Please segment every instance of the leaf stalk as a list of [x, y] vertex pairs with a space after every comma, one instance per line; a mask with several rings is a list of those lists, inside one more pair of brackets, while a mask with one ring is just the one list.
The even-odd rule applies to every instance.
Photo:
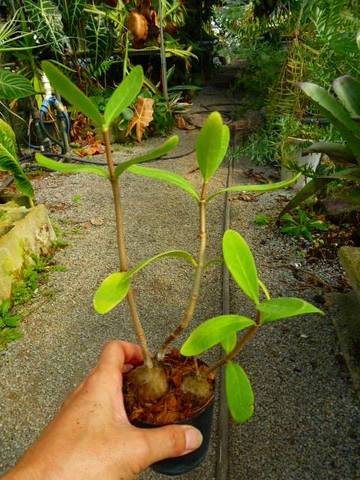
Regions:
[[188, 305], [186, 309], [181, 322], [171, 334], [167, 338], [161, 347], [158, 354], [158, 358], [163, 358], [164, 354], [171, 343], [178, 338], [181, 334], [188, 326], [193, 317], [196, 306], [198, 301], [200, 290], [202, 274], [205, 263], [205, 256], [207, 240], [206, 208], [207, 200], [207, 182], [203, 182], [201, 192], [199, 203], [199, 249], [193, 284], [189, 299]]
[[[124, 216], [121, 199], [120, 190], [120, 184], [117, 176], [116, 175], [115, 167], [111, 150], [110, 137], [108, 129], [104, 129], [103, 134], [107, 163], [109, 171], [109, 179], [111, 184], [113, 195], [115, 212], [116, 228], [116, 234], [120, 267], [121, 272], [128, 272], [128, 259], [125, 239], [124, 224]], [[145, 364], [148, 368], [152, 368], [153, 365], [146, 338], [138, 313], [132, 288], [130, 287], [127, 296], [127, 300], [137, 339], [141, 347]]]

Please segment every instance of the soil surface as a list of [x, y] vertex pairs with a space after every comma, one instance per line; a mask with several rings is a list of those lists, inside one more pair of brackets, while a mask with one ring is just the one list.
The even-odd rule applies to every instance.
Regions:
[[[13, 343], [0, 355], [0, 473], [5, 472], [20, 456], [54, 415], [68, 393], [78, 384], [93, 366], [105, 341], [116, 338], [134, 341], [126, 303], [105, 316], [96, 315], [92, 307], [92, 297], [99, 282], [118, 268], [110, 187], [96, 176], [50, 174], [32, 180], [38, 201], [45, 203], [69, 242], [67, 247], [57, 252], [56, 261], [68, 270], [51, 273], [47, 284], [41, 287], [31, 303], [22, 308], [24, 316], [24, 338]], [[360, 409], [339, 349], [331, 318], [326, 315], [297, 318], [263, 328], [242, 353], [239, 360], [252, 381], [256, 400], [256, 410], [253, 419], [243, 426], [230, 425], [228, 480], [355, 480], [360, 478]], [[255, 226], [254, 221], [257, 213], [272, 215], [279, 211], [293, 192], [274, 192], [260, 196], [234, 194], [231, 198], [231, 227], [242, 233], [253, 250], [261, 278], [273, 296], [300, 296], [314, 302], [326, 311], [324, 292], [343, 287], [343, 274], [336, 260], [307, 264], [297, 241], [281, 235], [271, 226]], [[194, 201], [180, 190], [126, 173], [122, 178], [131, 266], [147, 257], [168, 249], [183, 249], [195, 254], [197, 247], [197, 207]], [[149, 342], [155, 350], [182, 316], [190, 289], [191, 269], [181, 261], [165, 260], [151, 265], [137, 277], [134, 289]], [[200, 183], [194, 155], [195, 130], [180, 130], [181, 143], [171, 158], [157, 161], [152, 166], [169, 169], [183, 175], [198, 188]], [[193, 325], [222, 312], [222, 268], [216, 265], [205, 271], [201, 298]], [[239, 100], [231, 97], [228, 89], [208, 87], [201, 92], [193, 106], [193, 111], [230, 110]], [[210, 204], [208, 260], [220, 254], [223, 225], [224, 199], [219, 196]], [[205, 462], [194, 471], [179, 478], [192, 480], [215, 479], [217, 444], [217, 408], [213, 428], [213, 440]], [[268, 178], [278, 172], [252, 166], [244, 159], [237, 159], [233, 183], [255, 183], [254, 172]], [[231, 289], [231, 312], [252, 314], [250, 306], [233, 283]], [[152, 139], [136, 147], [119, 147], [115, 158], [130, 157], [161, 143], [162, 139]], [[224, 185], [228, 169], [224, 167], [217, 174], [212, 186], [213, 191]], [[149, 470], [139, 477], [144, 480], [164, 478]], [[199, 113], [193, 118], [201, 124], [205, 113]], [[204, 360], [215, 360], [219, 352], [214, 352]], [[104, 162], [103, 156], [96, 156], [97, 161]]]

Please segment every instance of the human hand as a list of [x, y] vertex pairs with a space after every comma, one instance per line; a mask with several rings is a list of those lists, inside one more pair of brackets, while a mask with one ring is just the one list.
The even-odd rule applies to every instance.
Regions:
[[69, 397], [58, 414], [20, 461], [15, 468], [5, 475], [4, 480], [130, 480], [153, 463], [167, 458], [184, 455], [199, 447], [202, 441], [201, 432], [189, 426], [172, 425], [151, 429], [142, 429], [132, 426], [128, 421], [124, 406], [122, 391], [122, 373], [143, 362], [139, 346], [121, 341], [112, 341], [105, 346], [95, 369]]

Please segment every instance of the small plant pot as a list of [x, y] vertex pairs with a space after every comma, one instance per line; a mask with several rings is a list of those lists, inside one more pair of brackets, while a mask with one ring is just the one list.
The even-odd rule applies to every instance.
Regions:
[[[209, 447], [213, 414], [214, 400], [213, 398], [212, 401], [198, 414], [191, 418], [176, 422], [179, 425], [190, 425], [200, 430], [203, 436], [203, 441], [200, 447], [196, 450], [184, 456], [167, 459], [156, 463], [151, 466], [152, 470], [158, 473], [170, 476], [174, 476], [187, 473], [200, 465], [205, 457]], [[137, 421], [134, 421], [133, 424], [138, 427], [143, 428], [155, 428], [162, 427], [159, 425], [154, 425]]]

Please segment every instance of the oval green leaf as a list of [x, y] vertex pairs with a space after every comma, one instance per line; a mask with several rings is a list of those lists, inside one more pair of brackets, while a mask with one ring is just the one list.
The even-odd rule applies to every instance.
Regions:
[[101, 128], [103, 124], [103, 118], [99, 112], [95, 104], [74, 84], [58, 69], [53, 64], [48, 61], [43, 61], [41, 64], [44, 71], [53, 87], [70, 103], [92, 120], [96, 126]]
[[129, 168], [130, 166], [151, 161], [156, 159], [166, 154], [172, 150], [178, 145], [179, 138], [176, 134], [168, 139], [159, 147], [146, 154], [129, 160], [124, 162], [117, 166], [115, 172], [116, 176], [120, 176], [123, 172]]
[[143, 84], [143, 71], [141, 66], [136, 66], [131, 70], [130, 74], [123, 79], [111, 96], [106, 106], [104, 114], [105, 123], [103, 128], [108, 129], [114, 120], [133, 102], [140, 92]]
[[93, 304], [96, 312], [100, 314], [105, 314], [109, 312], [119, 304], [126, 296], [129, 290], [131, 283], [131, 279], [127, 272], [117, 272], [110, 275], [101, 283], [96, 292], [93, 299]]
[[9, 100], [22, 98], [30, 96], [36, 93], [30, 81], [24, 76], [20, 74], [11, 72], [2, 68], [0, 71], [0, 100]]
[[207, 182], [214, 174], [222, 162], [224, 158], [228, 148], [230, 137], [229, 128], [225, 125], [219, 112], [212, 112], [209, 116], [204, 125], [201, 129], [196, 142], [196, 151], [198, 164], [204, 181]]
[[275, 321], [291, 317], [308, 314], [325, 314], [320, 309], [302, 299], [291, 297], [283, 297], [279, 298], [274, 298], [263, 302], [256, 307], [262, 314], [262, 324], [266, 324]]
[[237, 363], [230, 362], [226, 365], [225, 372], [225, 380], [227, 400], [230, 412], [235, 422], [242, 424], [249, 420], [252, 416], [254, 412], [254, 394], [249, 380], [245, 372]]
[[259, 282], [255, 262], [249, 247], [246, 242], [240, 234], [233, 230], [227, 230], [224, 235], [223, 240], [223, 254], [225, 263], [233, 278], [238, 285], [243, 291], [255, 304], [259, 304]]
[[290, 179], [279, 182], [260, 185], [241, 185], [225, 188], [218, 191], [213, 194], [214, 195], [209, 196], [207, 201], [209, 202], [218, 195], [228, 192], [258, 192], [263, 193], [280, 189], [285, 188], [296, 182], [300, 178], [301, 174], [300, 172]]
[[191, 183], [186, 180], [182, 177], [172, 172], [165, 170], [155, 168], [143, 167], [137, 165], [133, 165], [127, 169], [131, 173], [142, 176], [158, 180], [160, 181], [179, 188], [183, 190], [194, 198], [198, 201], [200, 200], [198, 195]]
[[246, 317], [237, 315], [221, 315], [223, 316], [214, 317], [204, 322], [193, 331], [185, 342], [180, 351], [181, 354], [185, 356], [196, 356], [206, 351], [225, 340], [231, 334], [255, 325], [254, 321]]
[[236, 332], [234, 332], [230, 334], [221, 342], [222, 347], [227, 355], [229, 353], [235, 348], [237, 341], [237, 336]]
[[35, 156], [38, 164], [50, 170], [68, 174], [74, 174], [81, 173], [94, 174], [107, 178], [109, 177], [108, 170], [99, 166], [91, 165], [84, 165], [68, 163], [59, 162], [48, 158], [41, 154], [37, 153]]

